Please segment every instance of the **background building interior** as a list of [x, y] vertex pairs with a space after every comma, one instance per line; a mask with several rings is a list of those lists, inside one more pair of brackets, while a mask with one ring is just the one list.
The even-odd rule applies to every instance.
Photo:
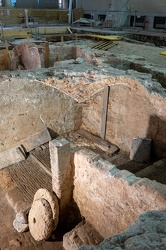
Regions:
[[121, 0], [0, 0], [0, 149], [0, 250], [20, 249], [27, 250], [37, 249], [58, 250], [149, 250], [166, 250], [166, 66], [166, 0], [153, 1]]

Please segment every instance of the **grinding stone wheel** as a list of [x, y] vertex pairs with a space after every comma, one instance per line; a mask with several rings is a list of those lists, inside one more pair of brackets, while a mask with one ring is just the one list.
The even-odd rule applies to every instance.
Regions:
[[47, 189], [43, 188], [39, 189], [35, 194], [34, 197], [34, 201], [42, 198], [48, 201], [51, 207], [52, 211], [54, 224], [53, 226], [53, 230], [55, 230], [57, 226], [59, 219], [59, 207], [58, 200], [56, 196], [53, 192], [49, 192]]
[[28, 219], [29, 223], [29, 229], [32, 236], [36, 241], [45, 240], [47, 240], [50, 236], [53, 230], [53, 216], [51, 207], [48, 201], [42, 198], [43, 199], [40, 199], [33, 201], [32, 206], [30, 210]]

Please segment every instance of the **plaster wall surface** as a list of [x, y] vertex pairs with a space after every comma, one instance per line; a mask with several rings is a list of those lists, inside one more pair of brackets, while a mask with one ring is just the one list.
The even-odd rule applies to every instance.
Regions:
[[152, 12], [150, 11], [157, 12], [165, 12], [166, 10], [166, 4], [165, 0], [154, 1], [152, 0], [146, 0], [148, 1], [140, 0], [139, 2], [136, 0], [129, 0], [132, 12], [133, 11], [145, 11]]
[[[135, 137], [145, 137], [153, 139], [153, 155], [159, 158], [166, 156], [165, 148], [166, 144], [166, 139], [165, 135], [166, 131], [166, 101], [165, 97], [156, 92], [156, 93], [151, 91], [151, 84], [145, 81], [144, 85], [140, 82], [134, 79], [123, 77], [118, 77], [113, 84], [110, 84], [110, 93], [109, 97], [108, 110], [106, 132], [106, 140], [110, 141], [116, 145], [122, 150], [128, 154], [130, 153], [131, 140]], [[91, 99], [90, 107], [83, 108], [83, 116], [82, 129], [88, 130], [92, 133], [100, 136], [101, 126], [102, 109], [103, 95], [101, 94]]]
[[73, 99], [70, 98], [58, 90], [39, 81], [31, 79], [24, 77], [24, 71], [19, 78], [8, 78], [3, 81], [1, 79], [0, 90], [0, 98], [1, 102], [0, 117], [0, 135], [1, 133], [0, 142], [0, 151], [2, 151], [13, 146], [23, 139], [47, 127], [59, 134], [79, 128], [81, 120], [81, 109], [76, 107], [75, 107]]
[[150, 180], [138, 178], [131, 173], [125, 170], [119, 170], [108, 162], [102, 160], [97, 154], [85, 149], [75, 153], [74, 160], [75, 167], [74, 186], [74, 199], [78, 206], [82, 215], [104, 238], [120, 233], [126, 230], [131, 224], [135, 222], [141, 213], [151, 210], [161, 210], [166, 208], [166, 186]]

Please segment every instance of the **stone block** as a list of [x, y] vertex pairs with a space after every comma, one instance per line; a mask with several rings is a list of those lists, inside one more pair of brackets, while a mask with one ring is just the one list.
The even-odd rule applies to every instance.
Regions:
[[28, 231], [29, 227], [28, 224], [22, 223], [18, 221], [17, 220], [16, 218], [13, 222], [13, 226], [16, 230], [17, 232], [22, 233]]
[[69, 167], [70, 163], [70, 142], [63, 138], [59, 140], [54, 140], [49, 143], [50, 157], [51, 162], [52, 180], [52, 186], [53, 190], [58, 197], [59, 198], [61, 198], [62, 192], [62, 187], [64, 183], [68, 167]]
[[71, 202], [73, 190], [73, 174], [72, 165], [70, 162], [71, 153], [70, 152], [70, 142], [63, 138], [62, 139], [50, 141], [49, 145], [50, 155], [51, 164], [52, 178], [52, 188], [55, 193], [59, 199], [59, 206], [60, 222], [61, 224], [65, 220], [70, 202]]
[[103, 237], [89, 224], [84, 222], [81, 222], [72, 230], [64, 235], [63, 240], [63, 246], [65, 250], [76, 250], [81, 246], [85, 244], [87, 245], [91, 245], [95, 246], [99, 244], [103, 241]]
[[134, 137], [131, 144], [130, 159], [141, 163], [145, 162], [149, 162], [150, 161], [151, 149], [151, 144], [152, 140], [147, 138], [142, 138], [136, 137], [135, 139]]
[[44, 129], [40, 131], [35, 134], [32, 135], [19, 142], [20, 146], [21, 144], [25, 151], [25, 152], [29, 152], [37, 147], [41, 146], [43, 144], [48, 142], [52, 139], [48, 130], [49, 129]]
[[19, 212], [21, 213], [17, 213], [16, 216], [16, 221], [22, 224], [28, 224], [28, 217], [26, 213], [24, 212]]
[[0, 155], [0, 169], [4, 168], [8, 166], [21, 161], [25, 159], [25, 155], [23, 151], [20, 147], [16, 148], [12, 148], [1, 152]]

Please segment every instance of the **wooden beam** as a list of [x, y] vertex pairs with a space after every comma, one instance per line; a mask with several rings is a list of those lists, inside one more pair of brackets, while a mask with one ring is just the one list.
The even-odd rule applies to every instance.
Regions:
[[108, 108], [109, 96], [110, 88], [109, 86], [105, 86], [103, 96], [103, 102], [102, 111], [101, 126], [101, 137], [104, 141], [106, 133], [107, 117]]
[[49, 68], [49, 42], [46, 42], [45, 45], [45, 68]]

